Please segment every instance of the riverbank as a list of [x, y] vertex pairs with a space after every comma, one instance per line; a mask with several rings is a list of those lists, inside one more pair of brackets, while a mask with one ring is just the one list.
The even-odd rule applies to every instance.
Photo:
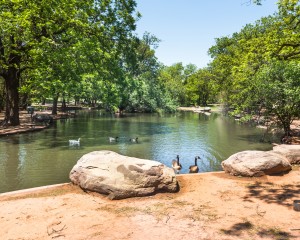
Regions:
[[293, 200], [300, 199], [300, 172], [298, 168], [283, 176], [267, 176], [259, 178], [240, 178], [231, 176], [222, 172], [180, 175], [177, 176], [181, 190], [177, 193], [158, 194], [153, 196], [112, 201], [99, 194], [84, 192], [78, 187], [71, 184], [65, 184], [11, 193], [0, 194], [0, 234], [3, 239], [99, 239], [145, 239], [149, 240], [164, 239], [228, 239], [300, 239], [299, 213], [293, 209]]
[[[300, 145], [300, 119], [296, 119], [291, 123], [290, 127], [292, 131], [292, 136], [290, 137], [285, 137], [282, 142], [282, 143], [296, 145]], [[202, 113], [207, 114], [207, 112], [203, 109], [205, 108], [195, 107], [179, 107], [178, 110], [183, 111], [191, 111], [197, 113]], [[220, 105], [213, 105], [210, 109], [209, 114], [212, 112], [221, 112], [222, 110]], [[266, 129], [266, 133], [270, 131], [266, 125], [257, 125], [258, 128], [261, 128]], [[271, 133], [273, 131], [275, 134], [279, 129], [273, 128], [275, 129], [271, 129]], [[282, 134], [280, 135], [283, 135], [283, 131]]]
[[[20, 121], [20, 125], [16, 126], [0, 126], [0, 137], [17, 134], [39, 131], [48, 128], [49, 126], [42, 123], [38, 124], [34, 123], [31, 118], [31, 114], [27, 113], [27, 111], [20, 111], [19, 115]], [[66, 113], [62, 113], [62, 112], [56, 115], [51, 115], [51, 111], [36, 111], [35, 113], [39, 114], [43, 114], [50, 115], [52, 116], [54, 120], [70, 117], [70, 115]], [[1, 113], [0, 114], [0, 121], [4, 119], [4, 112], [3, 112]]]

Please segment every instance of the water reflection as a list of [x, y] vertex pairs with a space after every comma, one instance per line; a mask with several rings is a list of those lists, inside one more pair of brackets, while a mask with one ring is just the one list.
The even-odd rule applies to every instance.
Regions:
[[[88, 152], [100, 150], [111, 150], [124, 155], [141, 158], [157, 160], [171, 167], [171, 161], [179, 154], [182, 167], [181, 173], [188, 173], [190, 165], [194, 164], [195, 155], [202, 157], [198, 162], [199, 172], [216, 171], [221, 170], [220, 162], [235, 152], [254, 149], [259, 150], [271, 150], [271, 144], [263, 144], [258, 141], [262, 135], [262, 130], [241, 125], [228, 118], [214, 113], [210, 115], [182, 112], [175, 114], [129, 114], [125, 117], [120, 118], [98, 111], [82, 111], [77, 113], [77, 118], [54, 122], [54, 126], [40, 132], [16, 135], [0, 138], [0, 192], [3, 192], [69, 181], [69, 172], [80, 157]], [[69, 146], [69, 140], [81, 138], [80, 145]], [[119, 136], [118, 142], [109, 142], [109, 136]], [[128, 139], [138, 137], [138, 143], [133, 143]]]

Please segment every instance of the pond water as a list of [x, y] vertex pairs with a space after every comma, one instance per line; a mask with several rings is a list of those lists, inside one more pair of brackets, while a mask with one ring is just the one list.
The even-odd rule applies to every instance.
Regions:
[[[268, 150], [272, 148], [271, 144], [261, 143], [262, 130], [235, 122], [234, 120], [217, 113], [213, 113], [209, 116], [201, 113], [185, 112], [179, 112], [175, 114], [127, 114], [126, 117], [118, 118], [110, 114], [99, 111], [80, 111], [75, 118], [55, 122], [54, 126], [42, 131], [9, 136], [0, 138], [0, 193], [22, 189], [60, 183], [69, 182], [69, 172], [81, 156], [91, 151], [104, 150], [111, 150], [123, 155], [160, 161], [171, 168], [171, 162], [178, 154], [183, 167], [180, 173], [188, 173], [189, 166], [194, 164], [194, 158], [198, 155], [202, 158], [198, 162], [199, 172], [217, 171], [222, 170], [220, 163], [234, 153], [245, 150]], [[81, 138], [80, 146], [69, 146], [69, 139], [77, 139]], [[117, 143], [110, 143], [107, 139], [111, 136], [120, 138]], [[128, 139], [138, 137], [138, 143], [132, 143]]]

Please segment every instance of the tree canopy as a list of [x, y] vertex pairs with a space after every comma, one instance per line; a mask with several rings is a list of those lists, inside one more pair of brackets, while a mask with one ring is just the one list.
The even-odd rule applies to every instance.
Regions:
[[[73, 73], [79, 70], [81, 75], [86, 70], [82, 61], [88, 59], [90, 64], [95, 68], [101, 64], [102, 73], [114, 73], [121, 55], [126, 51], [127, 42], [131, 39], [135, 26], [136, 17], [134, 17], [136, 3], [132, 0], [125, 1], [115, 0], [99, 1], [95, 0], [81, 1], [83, 0], [61, 1], [52, 0], [48, 1], [14, 1], [2, 0], [0, 7], [0, 75], [4, 80], [6, 96], [6, 117], [5, 122], [15, 125], [19, 124], [18, 110], [19, 106], [19, 88], [23, 77], [38, 85], [43, 85], [44, 89], [51, 89], [53, 95], [58, 94], [55, 88], [62, 89], [62, 84], [70, 79], [67, 69], [78, 67]], [[72, 59], [77, 52], [84, 56], [77, 59]], [[45, 87], [47, 80], [49, 85]]]
[[[290, 134], [289, 124], [294, 118], [299, 117], [299, 97], [300, 17], [300, 6], [297, 0], [282, 0], [278, 2], [278, 13], [257, 20], [254, 24], [248, 24], [239, 31], [226, 36], [215, 39], [215, 43], [207, 52], [213, 59], [205, 68], [199, 69], [193, 64], [185, 65], [179, 62], [167, 67], [160, 63], [155, 55], [155, 51], [160, 41], [157, 37], [147, 32], [140, 38], [134, 33], [136, 22], [141, 16], [136, 10], [136, 2], [132, 0], [106, 0], [36, 1], [2, 0], [0, 6], [0, 110], [5, 108], [4, 124], [19, 125], [19, 107], [24, 107], [33, 102], [41, 102], [48, 98], [53, 100], [52, 114], [56, 114], [56, 108], [59, 97], [63, 102], [73, 98], [77, 104], [80, 100], [95, 106], [99, 104], [110, 111], [138, 111], [151, 112], [161, 110], [174, 111], [178, 106], [203, 105], [219, 102], [244, 114], [272, 114], [285, 131], [286, 135]], [[250, 1], [250, 3], [260, 5], [263, 1]]]
[[300, 52], [299, 49], [299, 6], [298, 1], [289, 0], [279, 1], [279, 10], [277, 14], [260, 19], [254, 24], [248, 24], [238, 32], [226, 37], [216, 39], [216, 44], [208, 50], [213, 59], [210, 67], [220, 87], [220, 94], [223, 102], [234, 107], [238, 112], [256, 113], [262, 109], [267, 110], [264, 114], [274, 114], [284, 129], [286, 136], [290, 134], [290, 124], [293, 119], [299, 116], [299, 102], [300, 98], [298, 86], [300, 86], [298, 75], [299, 61]]

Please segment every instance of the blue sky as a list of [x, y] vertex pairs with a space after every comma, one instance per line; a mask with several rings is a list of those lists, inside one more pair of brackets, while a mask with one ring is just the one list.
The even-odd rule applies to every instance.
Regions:
[[247, 23], [253, 23], [261, 18], [272, 14], [277, 11], [276, 0], [264, 0], [262, 6], [256, 6], [247, 4], [247, 0], [136, 0], [137, 4], [137, 10], [142, 14], [142, 18], [137, 22], [137, 32], [140, 37], [147, 31], [154, 35], [161, 40], [159, 46], [156, 50], [156, 55], [159, 61], [169, 66], [175, 63], [181, 62], [185, 65], [192, 63], [196, 65], [200, 68], [204, 67], [209, 63], [210, 59], [207, 53], [208, 49], [215, 44], [215, 38], [226, 36], [230, 36], [233, 32], [239, 32]]

